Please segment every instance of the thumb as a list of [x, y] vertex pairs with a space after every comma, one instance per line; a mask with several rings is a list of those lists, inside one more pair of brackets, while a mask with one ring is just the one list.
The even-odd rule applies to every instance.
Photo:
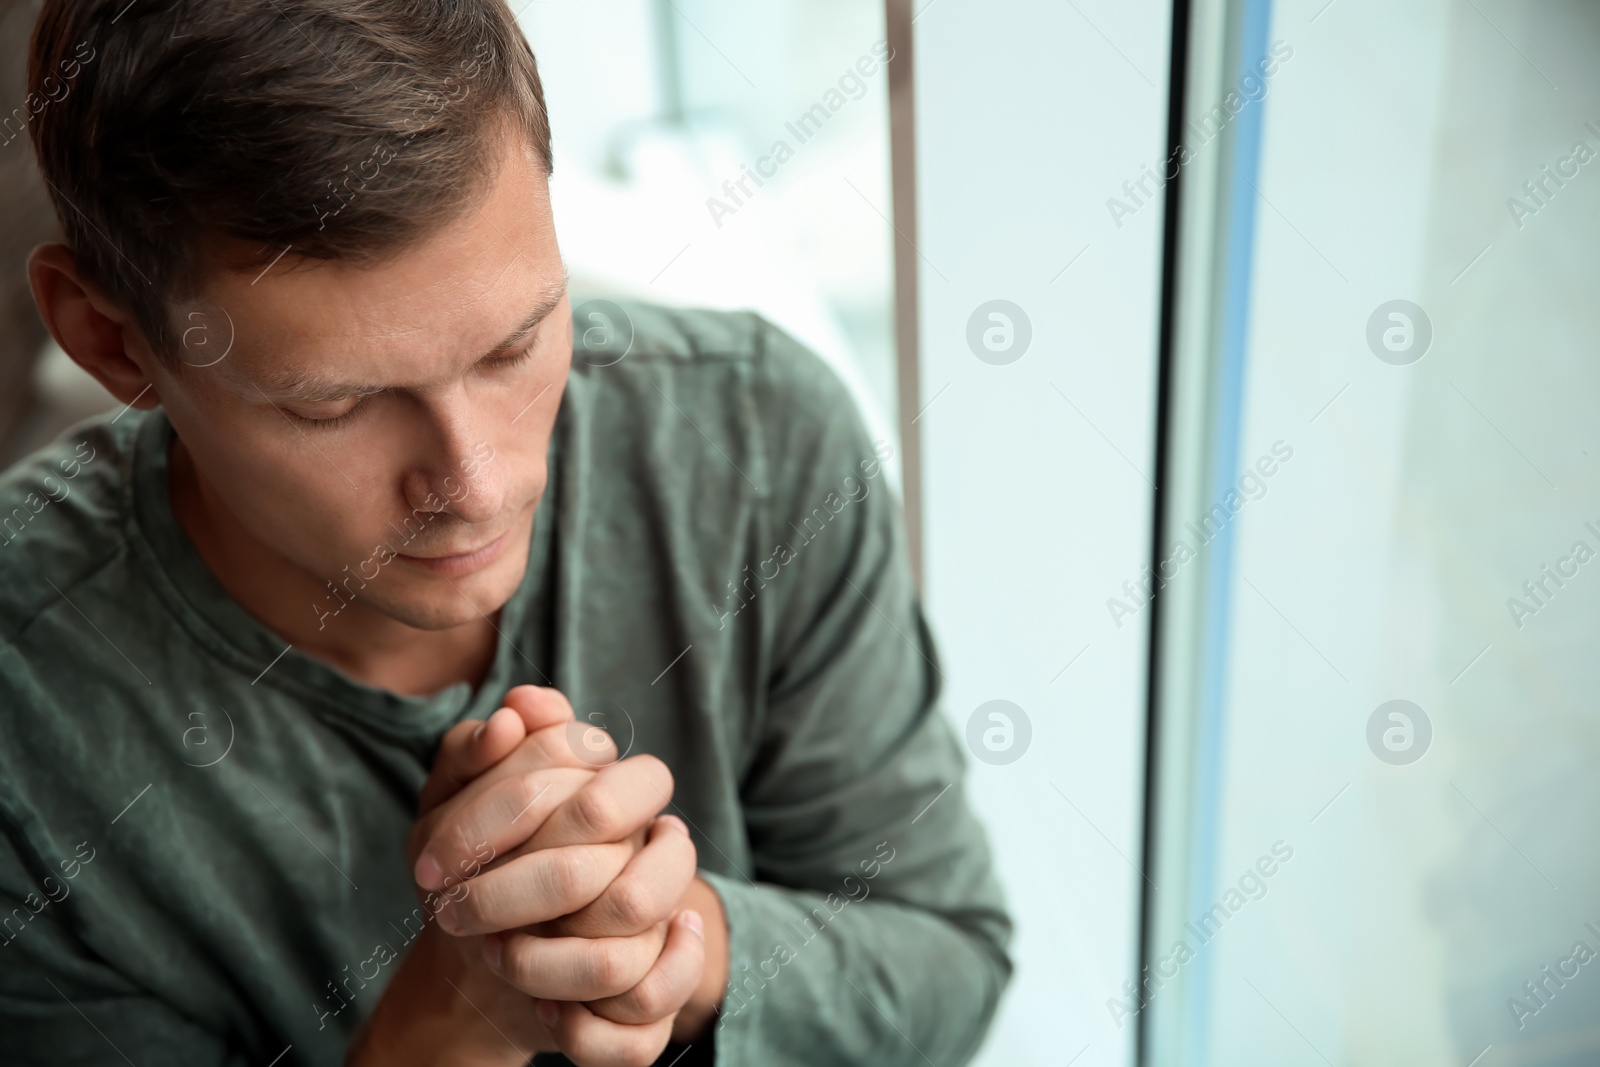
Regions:
[[566, 697], [558, 689], [527, 684], [515, 687], [508, 691], [505, 700], [505, 705], [520, 715], [527, 734], [532, 734], [542, 729], [575, 719], [573, 710]]
[[514, 751], [527, 735], [523, 717], [513, 709], [502, 707], [485, 721], [465, 720], [453, 727], [444, 735], [432, 769], [420, 795], [418, 817], [424, 816], [453, 796], [465, 785]]

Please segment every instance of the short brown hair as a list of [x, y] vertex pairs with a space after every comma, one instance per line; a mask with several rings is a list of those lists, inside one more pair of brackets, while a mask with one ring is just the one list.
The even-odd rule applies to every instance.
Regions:
[[285, 251], [315, 259], [370, 259], [403, 248], [459, 214], [493, 172], [499, 131], [507, 119], [520, 126], [548, 173], [551, 165], [548, 117], [534, 57], [504, 0], [45, 0], [32, 40], [26, 122], [57, 213], [85, 274], [134, 316], [159, 354], [173, 353], [172, 304], [197, 295], [219, 239], [248, 241], [252, 263], [264, 266]]

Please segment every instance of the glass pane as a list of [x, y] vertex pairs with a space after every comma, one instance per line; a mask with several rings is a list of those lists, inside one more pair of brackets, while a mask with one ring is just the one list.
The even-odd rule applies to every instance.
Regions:
[[1233, 120], [1218, 183], [1216, 255], [1207, 269], [1186, 260], [1185, 290], [1209, 293], [1211, 327], [1193, 329], [1181, 358], [1206, 364], [1203, 430], [1175, 445], [1229, 458], [1168, 522], [1163, 544], [1186, 542], [1203, 563], [1178, 566], [1171, 592], [1198, 602], [1169, 632], [1168, 667], [1192, 663], [1190, 692], [1166, 703], [1183, 751], [1165, 753], [1162, 897], [1147, 954], [1152, 1045], [1185, 1064], [1574, 1065], [1600, 1061], [1600, 778], [1596, 778], [1600, 521], [1594, 412], [1600, 404], [1599, 307], [1590, 294], [1600, 233], [1600, 6], [1578, 3], [1311, 1], [1233, 6], [1225, 19], [1234, 72], [1269, 54], [1281, 60], [1267, 92]]

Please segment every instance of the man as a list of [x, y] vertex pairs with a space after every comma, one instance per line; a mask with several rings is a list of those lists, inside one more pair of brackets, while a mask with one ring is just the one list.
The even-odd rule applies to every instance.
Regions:
[[548, 199], [549, 129], [533, 57], [501, 0], [45, 0], [32, 47], [27, 125], [66, 237], [33, 253], [28, 270], [41, 316], [63, 348], [127, 407], [21, 463], [0, 485], [0, 1063], [498, 1064], [541, 1063], [963, 1063], [978, 1046], [1008, 975], [1009, 927], [981, 831], [964, 801], [960, 753], [935, 705], [940, 673], [909, 579], [895, 505], [848, 395], [815, 358], [758, 318], [605, 304], [575, 331]]

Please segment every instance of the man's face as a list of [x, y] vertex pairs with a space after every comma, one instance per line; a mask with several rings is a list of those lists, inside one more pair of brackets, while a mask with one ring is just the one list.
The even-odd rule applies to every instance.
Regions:
[[[248, 535], [346, 596], [416, 628], [441, 629], [479, 618], [501, 607], [524, 577], [535, 507], [546, 485], [547, 449], [571, 358], [570, 313], [543, 168], [509, 138], [498, 176], [472, 209], [424, 242], [375, 263], [281, 263], [264, 274], [225, 272], [213, 279], [202, 300], [178, 310], [184, 368], [155, 370], [156, 389], [209, 498], [220, 502]], [[330, 593], [305, 609], [331, 627], [341, 602]]]

